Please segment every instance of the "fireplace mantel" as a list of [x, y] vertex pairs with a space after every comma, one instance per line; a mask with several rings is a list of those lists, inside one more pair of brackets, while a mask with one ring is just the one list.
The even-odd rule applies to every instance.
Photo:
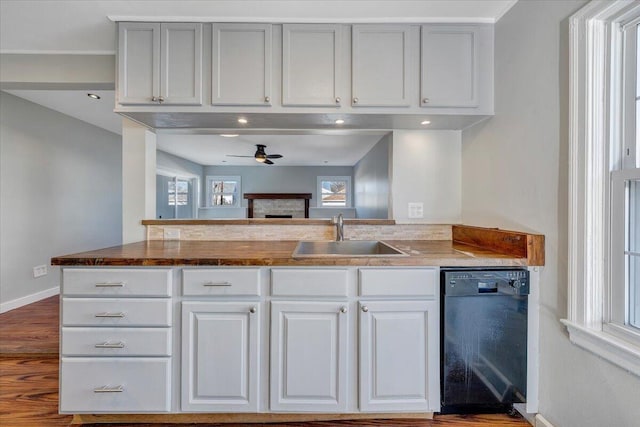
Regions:
[[244, 198], [248, 200], [248, 218], [253, 218], [253, 203], [255, 199], [267, 199], [271, 200], [278, 199], [304, 199], [304, 212], [305, 218], [309, 218], [309, 201], [312, 197], [312, 193], [245, 193]]

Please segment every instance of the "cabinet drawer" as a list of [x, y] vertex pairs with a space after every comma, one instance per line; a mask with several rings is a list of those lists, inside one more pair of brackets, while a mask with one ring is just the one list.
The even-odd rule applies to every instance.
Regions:
[[102, 296], [109, 297], [171, 297], [171, 290], [172, 278], [170, 269], [71, 269], [65, 268], [63, 272], [63, 296], [87, 296], [98, 297]]
[[183, 270], [183, 294], [186, 296], [260, 296], [260, 282], [259, 269], [247, 269], [241, 268], [235, 269], [223, 268], [221, 269], [197, 269], [191, 270], [187, 269]]
[[62, 326], [171, 326], [171, 299], [144, 299], [70, 298], [63, 298], [62, 305]]
[[433, 268], [415, 269], [386, 268], [384, 269], [359, 269], [359, 276], [360, 296], [410, 296], [435, 297], [438, 287], [438, 270]]
[[65, 413], [89, 412], [93, 413], [106, 412], [168, 412], [171, 408], [170, 358], [62, 358], [60, 380], [60, 412]]
[[325, 269], [301, 268], [299, 269], [272, 269], [271, 273], [272, 283], [272, 296], [347, 296], [348, 269]]
[[63, 327], [62, 332], [62, 355], [67, 356], [171, 356], [171, 328], [97, 328], [75, 327]]

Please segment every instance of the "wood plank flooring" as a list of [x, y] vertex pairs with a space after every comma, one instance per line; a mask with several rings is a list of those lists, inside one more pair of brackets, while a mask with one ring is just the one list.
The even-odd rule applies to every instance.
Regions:
[[[0, 315], [0, 427], [48, 427], [69, 426], [72, 420], [72, 415], [58, 415], [58, 350], [59, 298], [56, 296]], [[398, 427], [523, 427], [530, 426], [524, 419], [498, 414], [496, 415], [436, 415], [433, 420], [367, 420], [295, 423], [251, 424], [251, 427], [265, 426], [272, 427]], [[143, 427], [177, 426], [177, 424], [117, 424], [117, 426]], [[248, 424], [206, 424], [210, 427], [246, 427]]]

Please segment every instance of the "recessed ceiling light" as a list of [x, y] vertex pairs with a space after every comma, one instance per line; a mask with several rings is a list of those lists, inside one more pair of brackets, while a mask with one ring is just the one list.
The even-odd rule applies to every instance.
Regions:
[[228, 138], [238, 137], [240, 135], [238, 134], [220, 134], [220, 136]]
[[339, 124], [343, 124], [345, 121], [342, 119], [338, 119], [334, 121], [336, 122], [334, 123]]
[[99, 95], [91, 93], [87, 93], [87, 96], [91, 98], [97, 100], [102, 98]]
[[427, 125], [431, 123], [429, 120], [425, 120], [421, 122], [421, 125]]
[[238, 123], [243, 124], [247, 124], [248, 122], [249, 121], [245, 118], [239, 118], [238, 121]]

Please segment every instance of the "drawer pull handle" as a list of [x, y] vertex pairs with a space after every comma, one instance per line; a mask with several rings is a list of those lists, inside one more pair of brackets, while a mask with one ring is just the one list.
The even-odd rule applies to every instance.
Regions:
[[340, 309], [340, 312], [343, 313], [347, 313], [347, 308], [346, 306], [342, 306]]
[[224, 282], [207, 282], [202, 285], [206, 287], [227, 286], [231, 286], [232, 284], [233, 283], [226, 281], [222, 281]]
[[124, 392], [124, 386], [120, 385], [114, 387], [110, 387], [105, 385], [105, 386], [100, 387], [93, 389], [94, 393], [119, 393]]
[[369, 310], [367, 306], [362, 306], [361, 310], [364, 312], [368, 312]]
[[257, 312], [257, 308], [255, 307], [251, 307], [250, 310], [249, 310], [251, 314], [253, 314]]
[[124, 318], [125, 316], [125, 314], [121, 312], [117, 313], [113, 313], [105, 312], [103, 313], [99, 313], [95, 314], [95, 317], [98, 318]]
[[114, 343], [104, 342], [105, 343], [101, 343], [95, 344], [95, 348], [120, 348], [120, 349], [125, 347], [125, 343], [121, 342]]
[[126, 283], [122, 282], [117, 282], [119, 283], [97, 283], [96, 282], [95, 287], [124, 287]]

